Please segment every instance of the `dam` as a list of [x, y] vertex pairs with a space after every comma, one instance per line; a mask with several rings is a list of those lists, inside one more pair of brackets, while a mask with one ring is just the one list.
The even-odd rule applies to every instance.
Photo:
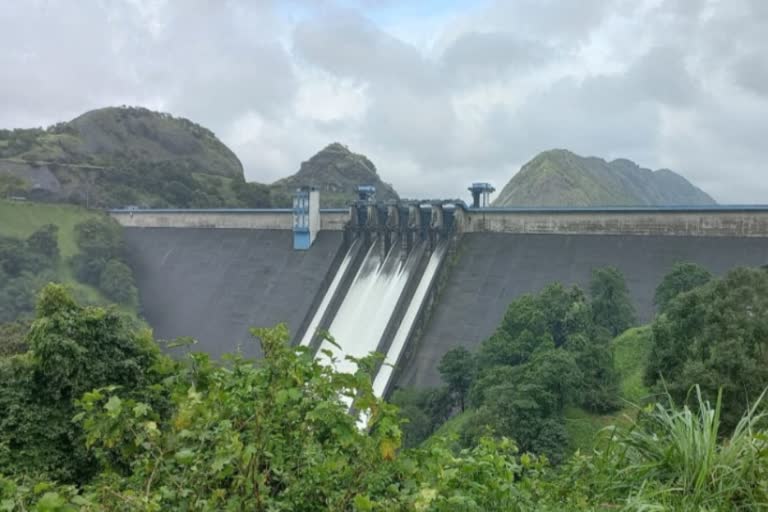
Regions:
[[[421, 201], [378, 203], [363, 195], [346, 209], [318, 209], [316, 198], [306, 200], [315, 206], [276, 210], [112, 210], [111, 215], [124, 226], [128, 259], [134, 270], [145, 317], [160, 340], [188, 336], [199, 341], [193, 350], [206, 351], [214, 357], [237, 351], [248, 357], [259, 357], [258, 345], [250, 338], [248, 328], [286, 322], [294, 344], [308, 346], [344, 372], [355, 368], [345, 357], [359, 358], [375, 351], [385, 356], [373, 379], [376, 393], [383, 396], [396, 387], [440, 385], [438, 363], [445, 352], [460, 345], [472, 349], [494, 332], [510, 302], [523, 294], [536, 292], [554, 281], [587, 286], [593, 269], [613, 265], [623, 272], [639, 319], [646, 322], [654, 317], [653, 294], [662, 277], [679, 261], [696, 262], [719, 276], [734, 267], [768, 265], [768, 206], [548, 209], [471, 207], [457, 201]], [[332, 344], [317, 334], [326, 330], [333, 338]]]

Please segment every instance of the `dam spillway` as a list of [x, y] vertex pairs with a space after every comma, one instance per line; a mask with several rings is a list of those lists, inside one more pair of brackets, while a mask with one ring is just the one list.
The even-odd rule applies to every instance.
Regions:
[[552, 210], [514, 209], [508, 210], [476, 209], [436, 202], [375, 206], [321, 211], [320, 231], [308, 251], [294, 251], [291, 241], [291, 211], [120, 210], [111, 213], [125, 228], [128, 259], [134, 270], [145, 317], [159, 339], [190, 335], [200, 341], [196, 348], [217, 357], [238, 350], [247, 356], [259, 357], [258, 347], [249, 336], [248, 328], [287, 322], [295, 342], [320, 348], [316, 330], [328, 330], [344, 348], [337, 357], [343, 370], [352, 368], [343, 361], [343, 355], [362, 356], [375, 349], [387, 359], [373, 379], [377, 393], [384, 394], [398, 386], [432, 386], [440, 383], [436, 365], [447, 350], [460, 345], [473, 348], [494, 331], [510, 302], [522, 294], [535, 292], [554, 281], [585, 286], [593, 269], [613, 264], [625, 274], [631, 297], [643, 322], [653, 317], [653, 293], [662, 276], [678, 261], [694, 261], [719, 275], [736, 266], [768, 264], [768, 207], [665, 208]]
[[338, 371], [352, 372], [355, 368], [355, 364], [345, 359], [346, 356], [361, 358], [377, 350], [388, 323], [403, 292], [409, 278], [413, 273], [423, 251], [423, 246], [404, 257], [402, 248], [398, 245], [393, 245], [387, 253], [383, 255], [382, 246], [383, 242], [377, 241], [371, 245], [361, 265], [328, 329], [338, 347], [325, 340], [320, 347], [321, 351], [328, 351], [334, 354], [336, 361], [334, 365]]

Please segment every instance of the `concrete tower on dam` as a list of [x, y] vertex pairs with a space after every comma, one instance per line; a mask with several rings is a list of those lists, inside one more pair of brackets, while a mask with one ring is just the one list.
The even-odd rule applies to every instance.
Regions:
[[135, 271], [145, 316], [159, 338], [191, 336], [200, 341], [196, 348], [218, 356], [238, 349], [247, 356], [259, 356], [259, 349], [249, 335], [249, 327], [288, 323], [294, 342], [318, 348], [324, 343], [314, 333], [326, 328], [343, 349], [337, 355], [339, 369], [348, 369], [342, 355], [362, 356], [373, 350], [384, 354], [389, 365], [381, 366], [373, 386], [383, 395], [394, 386], [432, 386], [440, 383], [436, 367], [444, 353], [457, 345], [473, 348], [495, 331], [509, 303], [524, 293], [536, 292], [551, 282], [586, 285], [593, 269], [613, 264], [623, 272], [641, 321], [654, 316], [653, 293], [664, 274], [678, 261], [695, 261], [719, 275], [736, 266], [768, 264], [768, 206], [670, 208], [494, 209], [443, 201], [377, 202], [363, 189], [359, 199], [348, 208], [318, 210], [314, 236], [308, 248], [294, 249], [297, 209], [243, 210], [117, 210], [110, 212], [125, 228], [128, 256]]

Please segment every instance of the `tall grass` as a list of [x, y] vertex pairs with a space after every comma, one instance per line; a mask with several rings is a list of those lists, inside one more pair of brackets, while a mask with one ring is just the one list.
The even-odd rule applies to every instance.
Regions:
[[732, 433], [724, 436], [720, 431], [720, 415], [722, 408], [722, 392], [714, 405], [702, 397], [700, 389], [696, 386], [694, 406], [677, 407], [670, 401], [669, 405], [658, 404], [634, 421], [630, 428], [614, 430], [613, 440], [602, 454], [603, 463], [610, 459], [609, 484], [612, 496], [631, 496], [626, 502], [626, 510], [678, 510], [683, 511], [768, 510], [768, 437], [761, 427], [766, 416], [761, 407], [765, 393], [748, 409]]

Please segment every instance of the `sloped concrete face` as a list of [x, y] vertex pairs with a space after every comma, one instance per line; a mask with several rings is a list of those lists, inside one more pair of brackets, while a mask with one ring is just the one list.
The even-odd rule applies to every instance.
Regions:
[[144, 315], [158, 339], [169, 339], [181, 336], [191, 336], [200, 341], [190, 350], [207, 352], [214, 358], [239, 350], [248, 358], [262, 355], [258, 345], [249, 334], [249, 327], [272, 326], [280, 322], [286, 322], [292, 334], [296, 332], [307, 313], [342, 244], [342, 232], [321, 232], [309, 251], [293, 251], [292, 231], [267, 230], [184, 228], [124, 228], [128, 259], [135, 273]]
[[458, 260], [451, 270], [427, 328], [404, 367], [397, 385], [423, 387], [441, 385], [437, 366], [443, 354], [452, 348], [462, 345], [472, 350], [491, 334], [499, 324], [509, 303], [523, 294], [537, 292], [550, 283], [558, 281], [566, 285], [577, 284], [587, 290], [592, 269], [612, 265], [623, 271], [640, 321], [647, 322], [655, 315], [653, 300], [655, 289], [665, 275], [677, 261], [697, 262], [719, 276], [736, 266], [757, 266], [768, 264], [768, 238], [605, 235], [582, 235], [470, 233], [463, 236], [458, 253]]

